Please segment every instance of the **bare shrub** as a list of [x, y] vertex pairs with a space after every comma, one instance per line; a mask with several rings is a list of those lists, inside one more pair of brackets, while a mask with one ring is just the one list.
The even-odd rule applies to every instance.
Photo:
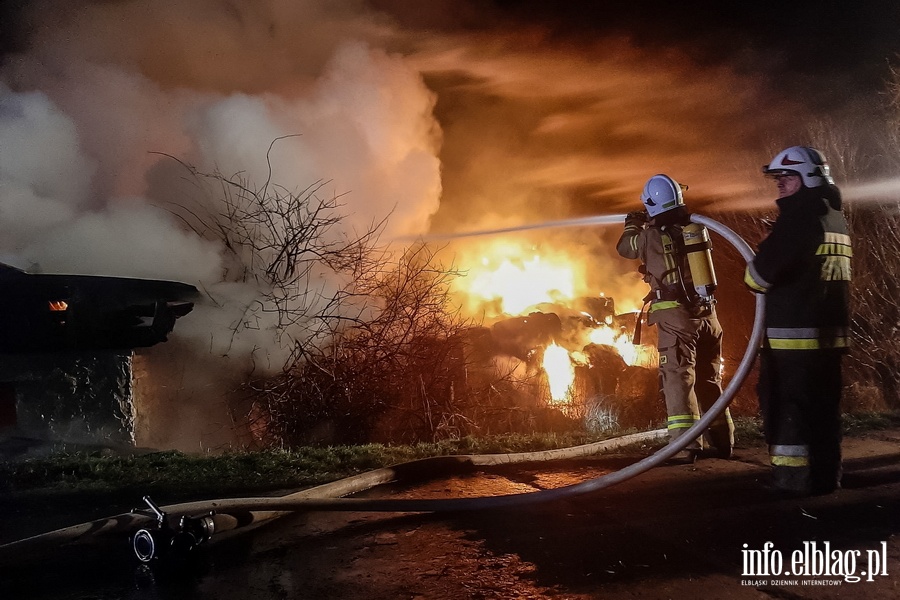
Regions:
[[340, 196], [322, 196], [321, 192], [328, 182], [320, 180], [299, 191], [289, 190], [272, 182], [271, 176], [259, 187], [254, 187], [244, 174], [238, 173], [229, 176], [217, 171], [206, 173], [178, 161], [188, 172], [198, 191], [190, 205], [181, 205], [172, 211], [202, 238], [218, 240], [227, 251], [224, 281], [254, 284], [258, 293], [252, 306], [246, 306], [243, 317], [231, 324], [233, 337], [245, 329], [258, 327], [258, 315], [264, 316], [275, 337], [274, 342], [292, 348], [285, 367], [331, 337], [344, 319], [358, 317], [365, 309], [353, 286], [358, 274], [370, 270], [377, 255], [376, 247], [384, 222], [373, 223], [367, 231], [347, 233], [341, 226], [343, 218]]
[[[882, 198], [845, 202], [844, 210], [850, 228], [853, 245], [851, 296], [851, 329], [853, 344], [847, 366], [846, 389], [843, 408], [848, 411], [869, 410], [877, 406], [900, 407], [900, 387], [896, 378], [900, 369], [900, 346], [897, 335], [900, 330], [900, 242], [900, 198]], [[900, 73], [892, 69], [892, 78], [887, 82], [881, 104], [869, 111], [860, 111], [850, 115], [842, 122], [822, 122], [811, 125], [811, 144], [822, 149], [835, 171], [838, 182], [858, 183], [893, 175], [900, 166], [900, 80]]]
[[270, 177], [257, 188], [242, 174], [204, 173], [182, 162], [196, 188], [192, 203], [172, 210], [201, 237], [219, 240], [229, 255], [225, 280], [252, 284], [259, 290], [255, 301], [231, 327], [233, 338], [247, 328], [258, 327], [256, 317], [263, 316], [273, 332], [273, 342], [290, 350], [277, 375], [249, 374], [241, 401], [234, 406], [262, 445], [290, 445], [314, 441], [366, 442], [388, 410], [413, 437], [439, 438], [469, 433], [474, 425], [457, 407], [471, 401], [471, 389], [467, 384], [462, 332], [469, 326], [450, 304], [449, 283], [459, 273], [439, 265], [434, 251], [420, 243], [395, 255], [377, 244], [384, 221], [372, 223], [366, 232], [346, 232], [339, 196], [320, 196], [327, 182], [319, 181], [298, 192], [273, 184]]
[[[898, 387], [897, 374], [900, 370], [900, 344], [898, 340], [900, 329], [900, 274], [900, 204], [853, 207], [847, 211], [854, 240], [852, 301], [852, 326], [853, 346], [849, 363], [849, 383], [857, 390], [870, 389], [874, 383], [885, 403], [894, 407], [900, 406], [900, 387]], [[860, 410], [871, 402], [870, 394], [857, 396]], [[852, 410], [858, 408], [851, 404], [845, 408]]]
[[434, 250], [423, 244], [417, 244], [402, 251], [396, 260], [359, 274], [355, 292], [371, 299], [377, 309], [370, 316], [358, 319], [340, 332], [329, 346], [315, 355], [308, 355], [305, 361], [328, 374], [344, 372], [342, 389], [350, 405], [366, 415], [367, 433], [372, 433], [378, 416], [390, 412], [389, 437], [407, 439], [437, 439], [468, 434], [472, 428], [472, 422], [463, 415], [462, 407], [471, 402], [470, 391], [466, 383], [467, 359], [464, 344], [464, 331], [472, 324], [461, 318], [450, 297], [450, 285], [457, 272], [438, 263]]

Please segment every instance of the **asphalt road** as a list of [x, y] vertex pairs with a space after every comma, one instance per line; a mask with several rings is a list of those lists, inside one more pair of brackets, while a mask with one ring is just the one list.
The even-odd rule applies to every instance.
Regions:
[[[303, 598], [358, 600], [410, 598], [439, 599], [538, 598], [624, 598], [896, 599], [900, 591], [900, 430], [886, 430], [846, 439], [844, 488], [830, 495], [801, 499], [784, 498], [766, 489], [766, 452], [761, 443], [738, 449], [734, 460], [704, 459], [694, 465], [662, 466], [611, 488], [570, 499], [523, 508], [452, 514], [314, 513], [284, 517], [259, 528], [215, 536], [190, 568], [178, 574], [136, 568], [123, 542], [49, 553], [44, 563], [5, 570], [0, 594], [10, 598], [158, 599], [173, 598], [248, 600]], [[405, 488], [382, 488], [368, 494], [395, 497], [481, 496], [548, 489], [594, 477], [642, 458], [637, 453], [592, 459], [497, 468]]]

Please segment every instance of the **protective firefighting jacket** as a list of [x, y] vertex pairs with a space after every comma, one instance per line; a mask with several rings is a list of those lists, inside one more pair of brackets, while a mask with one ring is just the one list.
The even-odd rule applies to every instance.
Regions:
[[693, 287], [683, 248], [682, 227], [690, 222], [689, 215], [683, 211], [674, 220], [664, 221], [662, 225], [657, 224], [659, 217], [647, 227], [645, 220], [635, 217], [626, 218], [624, 230], [617, 244], [617, 251], [623, 258], [640, 259], [642, 264], [641, 270], [645, 280], [650, 286], [650, 292], [646, 299], [651, 304], [648, 311], [650, 323], [654, 322], [653, 315], [656, 311], [683, 306], [691, 310], [695, 309], [696, 298], [691, 297], [689, 292]]
[[803, 188], [795, 194], [776, 200], [780, 211], [768, 237], [760, 243], [757, 254], [745, 270], [745, 282], [753, 291], [766, 294], [766, 335], [765, 346], [777, 351], [788, 350], [845, 349], [849, 347], [849, 288], [851, 277], [851, 244], [848, 227], [841, 211], [841, 195], [833, 184], [814, 188]]
[[[625, 258], [642, 260], [641, 270], [651, 290], [645, 300], [650, 303], [648, 322], [658, 326], [659, 373], [661, 390], [665, 399], [668, 419], [667, 425], [670, 441], [681, 437], [721, 396], [721, 358], [722, 330], [711, 302], [702, 300], [691, 292], [694, 288], [683, 240], [682, 228], [690, 222], [690, 215], [684, 210], [677, 209], [658, 216], [648, 224], [641, 213], [632, 213], [626, 218], [624, 231], [617, 244], [617, 252]], [[731, 456], [734, 426], [728, 409], [711, 424], [705, 436], [722, 456]], [[689, 451], [700, 451], [701, 443], [697, 439], [685, 448]], [[639, 344], [639, 335], [636, 327], [634, 341]]]

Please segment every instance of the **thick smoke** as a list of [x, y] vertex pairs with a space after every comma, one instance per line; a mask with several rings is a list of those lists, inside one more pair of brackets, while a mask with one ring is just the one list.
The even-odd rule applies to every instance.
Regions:
[[214, 369], [220, 375], [189, 372], [173, 379], [170, 387], [181, 389], [164, 408], [173, 438], [153, 443], [197, 449], [197, 442], [179, 434], [203, 428], [194, 415], [205, 415], [210, 422], [228, 419], [213, 407], [234, 382], [220, 373], [279, 369], [287, 355], [267, 314], [258, 311], [258, 284], [229, 282], [222, 243], [200, 237], [175, 216], [183, 205], [195, 201], [186, 191], [184, 163], [204, 172], [238, 174], [252, 186], [259, 187], [268, 179], [290, 192], [323, 180], [322, 197], [341, 196], [345, 218], [336, 236], [364, 231], [390, 214], [384, 236], [422, 232], [440, 197], [439, 128], [433, 114], [434, 94], [406, 61], [375, 46], [380, 32], [358, 2], [193, 2], [174, 5], [166, 2], [34, 2], [22, 16], [32, 27], [25, 49], [5, 57], [0, 90], [0, 229], [0, 251], [6, 261], [32, 270], [181, 280], [200, 287], [210, 299], [178, 323], [173, 341], [149, 351], [157, 364], [170, 363], [163, 355], [176, 349], [195, 353], [198, 358], [175, 361], [183, 371], [187, 363]]

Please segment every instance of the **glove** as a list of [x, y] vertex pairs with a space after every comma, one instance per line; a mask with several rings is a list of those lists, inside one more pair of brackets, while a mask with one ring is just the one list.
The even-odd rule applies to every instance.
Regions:
[[648, 217], [646, 211], [635, 211], [627, 213], [625, 220], [625, 224], [631, 224], [642, 225], [648, 222]]

